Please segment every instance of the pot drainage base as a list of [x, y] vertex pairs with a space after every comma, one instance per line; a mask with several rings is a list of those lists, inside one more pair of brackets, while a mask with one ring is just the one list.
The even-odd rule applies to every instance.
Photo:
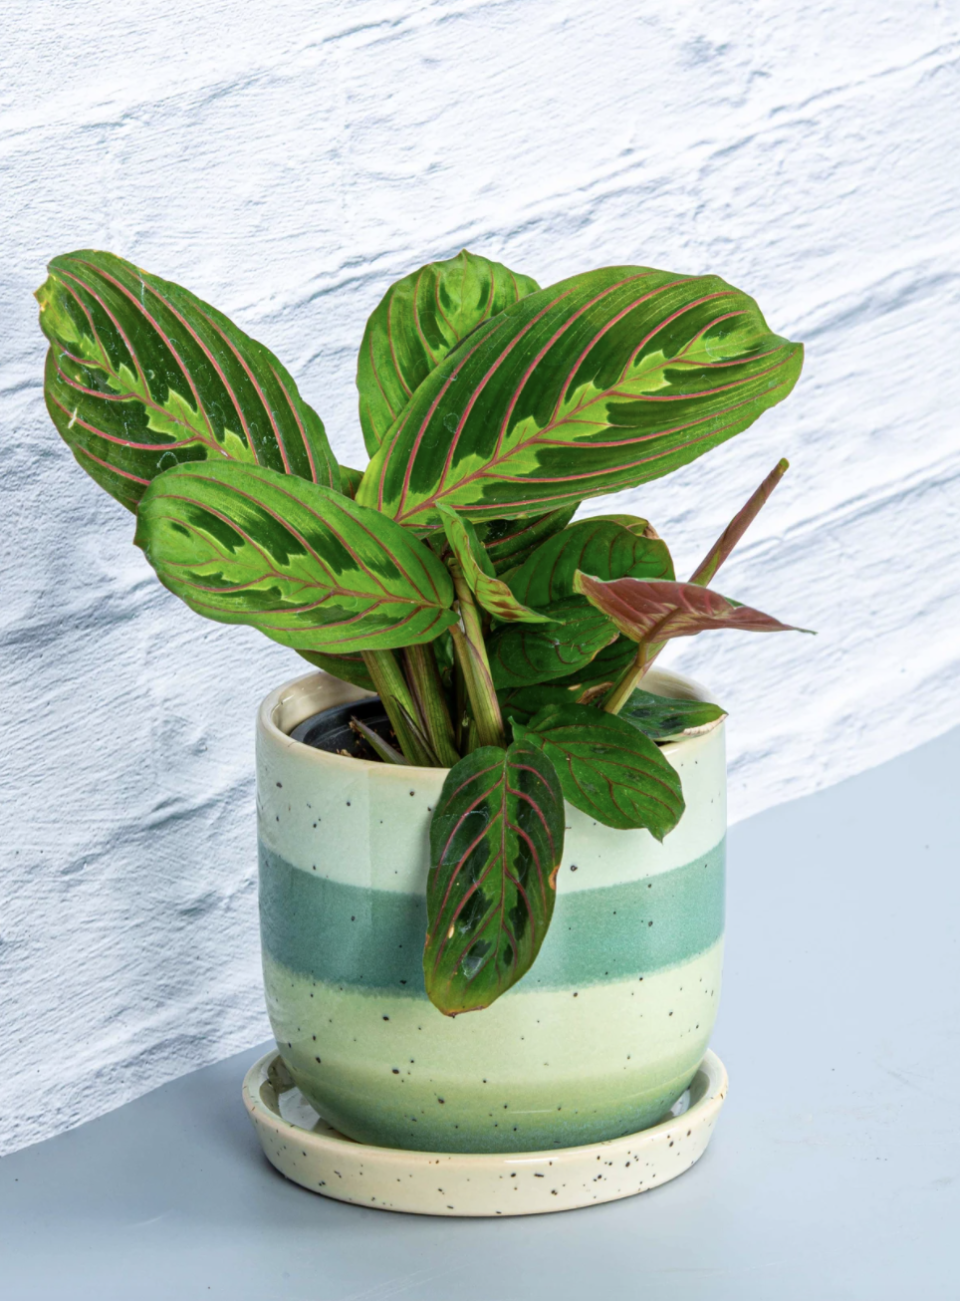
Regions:
[[243, 1098], [268, 1160], [286, 1177], [307, 1189], [341, 1201], [407, 1213], [472, 1217], [544, 1213], [608, 1202], [656, 1188], [688, 1170], [705, 1151], [727, 1090], [727, 1073], [720, 1059], [708, 1050], [690, 1086], [663, 1122], [632, 1135], [590, 1145], [538, 1152], [477, 1154], [433, 1153], [371, 1146], [349, 1140], [326, 1123], [300, 1094], [276, 1050], [257, 1061], [244, 1078]]

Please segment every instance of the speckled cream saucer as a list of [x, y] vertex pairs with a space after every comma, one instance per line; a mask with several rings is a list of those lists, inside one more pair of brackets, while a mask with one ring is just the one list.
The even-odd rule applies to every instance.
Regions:
[[727, 1090], [727, 1073], [720, 1059], [708, 1050], [691, 1085], [665, 1121], [633, 1135], [601, 1143], [548, 1151], [505, 1154], [432, 1153], [364, 1145], [343, 1137], [317, 1114], [293, 1083], [278, 1052], [263, 1056], [247, 1073], [243, 1087], [244, 1101], [268, 1159], [287, 1178], [314, 1192], [343, 1201], [406, 1213], [472, 1217], [545, 1213], [616, 1200], [662, 1185], [690, 1168], [705, 1151]]

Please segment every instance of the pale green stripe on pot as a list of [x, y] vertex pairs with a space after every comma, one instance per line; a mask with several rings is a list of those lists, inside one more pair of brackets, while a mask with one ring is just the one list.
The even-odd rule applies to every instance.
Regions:
[[[553, 922], [535, 965], [509, 997], [536, 989], [574, 988], [640, 976], [671, 967], [712, 946], [724, 931], [724, 839], [708, 852], [682, 867], [619, 885], [569, 891], [568, 880], [576, 874], [571, 866], [560, 880]], [[290, 969], [326, 983], [397, 991], [425, 997], [421, 963], [427, 911], [424, 896], [343, 884], [297, 868], [261, 844], [260, 865], [261, 936], [265, 951]]]
[[[406, 768], [342, 759], [261, 730], [257, 742], [259, 829], [262, 844], [296, 868], [343, 884], [404, 893], [424, 893], [429, 859], [429, 823], [446, 775], [443, 770]], [[708, 853], [726, 832], [724, 729], [722, 725], [705, 735], [666, 746], [664, 752], [679, 773], [688, 809], [661, 845], [645, 830], [617, 830], [600, 824], [568, 804], [563, 868], [569, 893], [670, 871]], [[568, 875], [570, 867], [590, 865], [589, 877]]]
[[620, 1133], [630, 1133], [656, 1122], [688, 1083], [706, 1049], [719, 1001], [723, 940], [687, 961], [648, 976], [572, 990], [532, 989], [521, 997], [522, 984], [481, 1013], [447, 1019], [425, 1000], [405, 998], [389, 991], [326, 984], [294, 971], [263, 954], [268, 1011], [280, 1049], [297, 1082], [327, 1120], [362, 1141], [432, 1150], [525, 1150], [571, 1146]]

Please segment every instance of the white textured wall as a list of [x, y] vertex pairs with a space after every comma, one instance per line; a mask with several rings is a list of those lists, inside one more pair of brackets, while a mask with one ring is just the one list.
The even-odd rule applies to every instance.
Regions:
[[2, 601], [3, 768], [0, 778], [0, 1150], [14, 1148], [86, 1119], [176, 1074], [266, 1037], [257, 960], [251, 718], [260, 696], [300, 668], [296, 657], [246, 631], [203, 623], [161, 590], [131, 542], [132, 519], [80, 472], [45, 417], [40, 390], [43, 349], [31, 296], [51, 255], [86, 245], [108, 248], [195, 289], [277, 350], [323, 417], [343, 460], [361, 462], [352, 362], [365, 318], [393, 277], [467, 244], [546, 282], [592, 266], [625, 261], [721, 274], [756, 295], [775, 329], [808, 342], [806, 372], [792, 398], [736, 441], [671, 479], [616, 501], [651, 516], [688, 567], [782, 452], [795, 466], [719, 587], [821, 633], [819, 638], [705, 636], [678, 657], [731, 710], [732, 812], [737, 818], [874, 764], [960, 722], [960, 453], [958, 439], [960, 32], [956, 7], [936, 0], [712, 0], [668, 6], [607, 0], [206, 1], [5, 0], [0, 58]]

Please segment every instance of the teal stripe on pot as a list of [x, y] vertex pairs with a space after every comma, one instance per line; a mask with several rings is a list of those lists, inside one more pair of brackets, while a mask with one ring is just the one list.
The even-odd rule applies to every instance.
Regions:
[[[590, 890], [560, 892], [550, 929], [534, 968], [507, 997], [522, 996], [523, 990], [571, 988], [641, 976], [678, 964], [709, 948], [723, 934], [725, 840], [685, 866], [624, 884]], [[427, 910], [422, 896], [341, 884], [296, 868], [260, 844], [260, 904], [262, 944], [272, 958], [293, 971], [329, 984], [391, 991], [425, 997], [421, 963]]]

